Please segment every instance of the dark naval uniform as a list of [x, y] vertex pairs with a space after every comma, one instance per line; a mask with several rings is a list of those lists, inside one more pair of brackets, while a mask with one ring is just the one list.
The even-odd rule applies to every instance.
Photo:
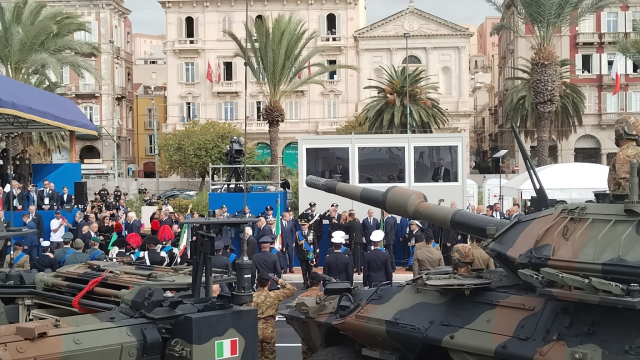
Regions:
[[343, 253], [336, 252], [327, 255], [324, 262], [323, 270], [323, 274], [330, 276], [330, 277], [339, 281], [349, 281], [353, 286], [353, 266], [351, 261], [349, 257]]
[[313, 266], [309, 260], [308, 253], [310, 252], [313, 257], [315, 249], [312, 244], [308, 244], [307, 239], [308, 241], [309, 230], [305, 231], [301, 230], [296, 233], [296, 241], [294, 249], [296, 255], [300, 263], [303, 279], [305, 289], [309, 276], [313, 270]]
[[377, 248], [376, 248], [364, 254], [363, 286], [370, 288], [387, 281], [392, 281], [392, 270], [390, 257], [388, 253]]
[[104, 261], [106, 257], [104, 252], [103, 251], [96, 248], [93, 248], [86, 250], [86, 253], [89, 257], [89, 261]]
[[58, 265], [58, 261], [52, 256], [46, 255], [48, 254], [44, 254], [36, 259], [31, 264], [31, 270], [35, 269], [39, 272], [43, 272], [47, 269], [49, 269], [53, 272], [57, 271]]
[[167, 254], [159, 247], [155, 249], [150, 249], [146, 252], [145, 257], [145, 261], [147, 265], [161, 266], [165, 266], [168, 262], [168, 258]]
[[[343, 246], [341, 250], [341, 252], [345, 255], [350, 256], [348, 257], [352, 258], [352, 254], [351, 249], [345, 246]], [[335, 251], [333, 247], [332, 247], [328, 249], [327, 254], [327, 255], [330, 254], [334, 253]]]
[[[272, 253], [268, 251], [262, 251], [254, 256], [253, 261], [256, 270], [253, 274], [253, 280], [255, 281], [256, 274], [265, 273], [271, 276], [281, 276], [282, 272], [279, 260], [277, 255]], [[270, 283], [269, 290], [277, 289], [277, 285], [274, 280]]]

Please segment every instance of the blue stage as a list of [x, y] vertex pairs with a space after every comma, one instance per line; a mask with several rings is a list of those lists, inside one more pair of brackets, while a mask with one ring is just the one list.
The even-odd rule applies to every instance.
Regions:
[[[44, 230], [44, 241], [49, 241], [50, 237], [51, 230], [50, 225], [51, 220], [55, 218], [55, 211], [36, 211], [36, 214], [39, 214], [42, 218]], [[12, 225], [15, 227], [23, 227], [24, 225], [22, 219], [22, 215], [29, 212], [25, 211], [13, 211], [13, 221]], [[62, 215], [72, 226], [76, 226], [75, 219], [75, 213], [79, 211], [78, 209], [74, 209], [71, 213], [66, 212], [68, 211], [61, 210]], [[5, 211], [5, 217], [8, 221], [10, 218], [9, 211]], [[15, 237], [14, 240], [22, 240], [22, 237]]]

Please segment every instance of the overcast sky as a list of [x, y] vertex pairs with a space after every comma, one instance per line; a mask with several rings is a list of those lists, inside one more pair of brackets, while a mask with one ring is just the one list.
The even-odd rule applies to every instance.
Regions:
[[[498, 14], [483, 0], [414, 0], [415, 6], [419, 9], [458, 24], [463, 25], [475, 24], [480, 25], [486, 16], [494, 16]], [[164, 11], [157, 0], [125, 0], [125, 6], [132, 11], [130, 18], [132, 22], [134, 32], [157, 35], [165, 33], [166, 24]], [[367, 0], [367, 24], [375, 22], [402, 10], [408, 5], [409, 0]]]

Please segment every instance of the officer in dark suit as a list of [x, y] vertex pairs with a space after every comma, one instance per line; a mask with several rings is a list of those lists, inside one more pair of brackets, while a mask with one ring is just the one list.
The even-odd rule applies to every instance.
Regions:
[[371, 239], [373, 246], [373, 250], [365, 253], [364, 260], [363, 286], [371, 288], [375, 287], [384, 282], [392, 281], [392, 273], [391, 260], [388, 253], [381, 250], [382, 241], [386, 234], [381, 230], [376, 230], [371, 234]]
[[43, 241], [44, 239], [44, 224], [41, 215], [37, 214], [35, 206], [30, 206], [28, 209], [30, 220], [34, 222], [35, 223], [38, 230], [38, 237], [39, 241]]
[[296, 237], [295, 252], [298, 259], [299, 260], [303, 278], [304, 286], [303, 284], [303, 289], [307, 289], [307, 281], [309, 277], [313, 270], [313, 267], [309, 259], [309, 253], [313, 258], [314, 252], [313, 244], [307, 242], [309, 234], [308, 225], [305, 219], [300, 220], [300, 225], [301, 229], [296, 233]]
[[[214, 245], [216, 256], [210, 257], [211, 267], [215, 269], [225, 270], [231, 272], [232, 270], [231, 264], [228, 258], [223, 255], [224, 242], [218, 237], [215, 241]], [[229, 288], [228, 288], [227, 284], [220, 284], [221, 292], [229, 292]]]
[[323, 274], [324, 274], [338, 281], [349, 281], [352, 286], [353, 284], [353, 265], [350, 258], [341, 251], [345, 239], [336, 237], [331, 240], [333, 244], [334, 252], [326, 256], [323, 268]]
[[445, 165], [445, 161], [442, 157], [438, 161], [438, 166], [433, 172], [432, 177], [432, 181], [435, 182], [450, 182], [452, 181], [451, 176], [450, 169], [446, 168]]
[[365, 253], [371, 249], [371, 244], [370, 237], [372, 233], [380, 228], [380, 224], [378, 219], [374, 217], [374, 213], [373, 209], [368, 209], [368, 217], [362, 220], [362, 226], [366, 244], [364, 249]]
[[[332, 233], [332, 239], [335, 238], [342, 238], [346, 240], [345, 238], [346, 236], [345, 232], [339, 230]], [[345, 246], [342, 246], [341, 251], [344, 254], [348, 256], [353, 260], [351, 249]], [[333, 246], [328, 249], [327, 254], [333, 253], [335, 251], [333, 247]]]
[[[260, 273], [265, 273], [271, 276], [280, 276], [282, 272], [278, 256], [270, 252], [270, 244], [273, 240], [269, 235], [259, 240], [261, 252], [255, 255], [253, 259], [253, 264], [255, 269], [252, 273], [252, 281], [255, 281], [255, 276]], [[273, 280], [269, 287], [269, 290], [277, 290], [277, 283]]]
[[[281, 231], [282, 247], [281, 252], [283, 253], [282, 256], [286, 259], [286, 263], [288, 266], [288, 271], [293, 274], [294, 254], [294, 247], [296, 240], [296, 231], [295, 226], [290, 220], [290, 216], [289, 212], [284, 212], [281, 216], [280, 233]], [[286, 274], [287, 269], [283, 269]]]
[[[8, 210], [11, 208], [10, 204], [13, 204], [13, 211], [25, 211], [25, 204], [26, 200], [25, 196], [25, 192], [19, 189], [19, 183], [16, 181], [12, 181], [11, 189], [3, 194], [3, 209]], [[13, 197], [10, 193], [13, 192]], [[11, 203], [12, 198], [14, 203]]]
[[383, 221], [384, 227], [384, 247], [386, 252], [388, 253], [392, 263], [392, 271], [395, 272], [395, 255], [394, 251], [396, 231], [397, 225], [397, 221], [396, 217], [391, 215], [384, 210], [384, 217]]
[[256, 223], [257, 227], [258, 236], [257, 237], [258, 239], [262, 239], [263, 237], [267, 237], [273, 235], [274, 235], [271, 229], [268, 225], [267, 223], [267, 219], [263, 217], [260, 217], [258, 222]]
[[160, 214], [160, 226], [167, 225], [170, 227], [168, 228], [173, 228], [173, 222], [170, 216], [170, 212], [168, 211], [162, 211]]

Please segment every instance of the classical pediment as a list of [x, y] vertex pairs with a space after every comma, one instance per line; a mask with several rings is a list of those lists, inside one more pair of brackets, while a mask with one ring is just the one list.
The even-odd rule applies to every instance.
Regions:
[[466, 28], [422, 11], [411, 6], [402, 11], [356, 31], [354, 36], [359, 38], [374, 37], [403, 37], [406, 32], [413, 36], [459, 36], [470, 37], [474, 34]]

